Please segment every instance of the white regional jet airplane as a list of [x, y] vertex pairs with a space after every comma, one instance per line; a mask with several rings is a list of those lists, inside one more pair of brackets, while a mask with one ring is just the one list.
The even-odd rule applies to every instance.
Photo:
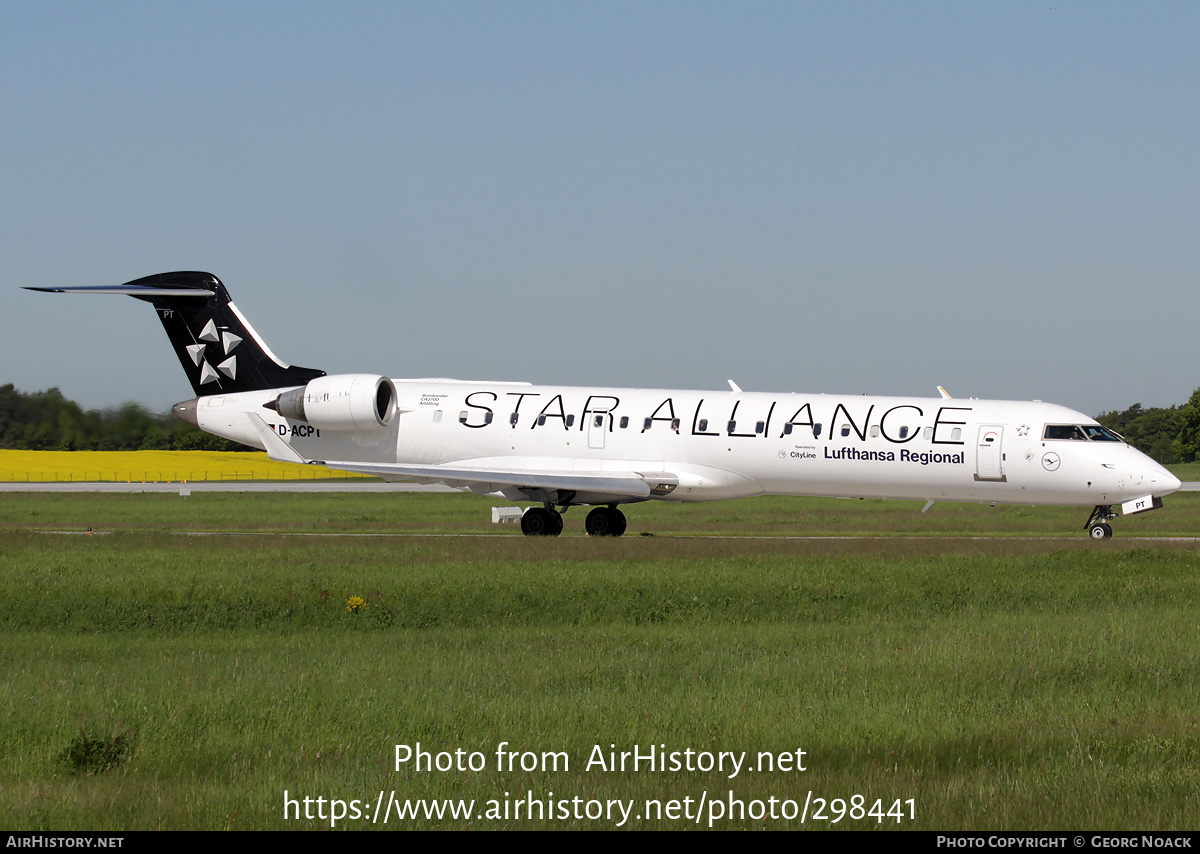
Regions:
[[536, 504], [524, 513], [521, 530], [528, 535], [558, 535], [563, 528], [561, 512], [574, 505], [593, 505], [584, 525], [591, 535], [620, 536], [627, 525], [618, 505], [653, 499], [679, 502], [729, 499], [765, 494], [904, 499], [951, 501], [1094, 507], [1085, 526], [1094, 539], [1110, 538], [1115, 505], [1128, 514], [1162, 506], [1161, 497], [1180, 488], [1180, 480], [1093, 419], [1065, 407], [1038, 402], [906, 398], [762, 393], [701, 391], [534, 386], [524, 383], [389, 378], [368, 374], [326, 375], [323, 371], [286, 365], [274, 355], [231, 301], [221, 280], [207, 272], [175, 272], [141, 278], [116, 287], [31, 288], [56, 293], [125, 294], [153, 304], [197, 395], [173, 408], [175, 416], [211, 433], [266, 450], [270, 458], [380, 476], [387, 481], [434, 482]]

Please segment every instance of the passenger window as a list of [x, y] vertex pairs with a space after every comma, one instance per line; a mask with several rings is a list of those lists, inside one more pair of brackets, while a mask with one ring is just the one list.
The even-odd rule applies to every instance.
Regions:
[[648, 417], [644, 419], [643, 431], [648, 430], [652, 427], [653, 419]]
[[706, 432], [707, 430], [708, 423], [707, 419], [701, 419], [698, 424], [699, 430], [701, 432]]
[[486, 414], [484, 420], [484, 424], [491, 424], [493, 420], [493, 412], [489, 410]]
[[574, 414], [569, 414], [566, 418], [566, 426], [569, 427], [573, 426], [575, 418]]
[[951, 441], [961, 441], [962, 432], [961, 428], [956, 427], [951, 430]]
[[628, 428], [629, 420], [628, 416], [622, 416], [620, 420], [619, 425], [622, 430]]
[[926, 427], [923, 432], [923, 437], [926, 441], [932, 439], [933, 431], [933, 427]]
[[680, 426], [680, 418], [674, 418], [671, 422], [671, 427], [674, 431], [678, 433]]
[[544, 426], [546, 422], [546, 415], [540, 414], [537, 419], [537, 426]]
[[851, 428], [850, 425], [847, 424], [842, 426], [841, 431], [841, 437], [849, 437]]
[[594, 420], [594, 427], [602, 427], [603, 423], [604, 415], [595, 415]]
[[880, 425], [872, 425], [870, 429], [869, 435], [873, 438], [878, 438], [880, 434], [881, 430]]
[[814, 438], [819, 438], [822, 431], [822, 423], [816, 423], [813, 428], [813, 432]]
[[783, 434], [786, 435], [790, 435], [792, 432], [793, 426], [790, 422], [784, 425]]
[[464, 425], [467, 423], [468, 413], [466, 410], [460, 412], [459, 418], [459, 422]]
[[510, 423], [514, 428], [517, 424], [519, 419], [519, 415], [517, 412], [513, 412], [510, 416]]
[[899, 438], [902, 440], [907, 438], [909, 433], [909, 427], [905, 426], [901, 426], [899, 433]]
[[732, 435], [736, 429], [736, 421], [730, 420], [727, 424], [727, 432]]
[[442, 410], [435, 410], [433, 416], [433, 423], [439, 423], [442, 419]]
[[756, 428], [755, 430], [756, 434], [762, 434], [765, 430], [765, 422], [759, 420], [756, 424]]

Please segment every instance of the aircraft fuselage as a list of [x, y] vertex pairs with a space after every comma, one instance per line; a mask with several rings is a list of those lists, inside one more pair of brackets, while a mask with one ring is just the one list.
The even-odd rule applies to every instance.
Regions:
[[[1095, 425], [1093, 418], [1061, 406], [1038, 402], [645, 389], [610, 389], [395, 379], [397, 416], [376, 430], [324, 430], [262, 408], [279, 390], [204, 397], [197, 400], [197, 423], [202, 429], [261, 448], [265, 445], [235, 414], [256, 411], [271, 430], [306, 460], [513, 467], [552, 472], [671, 472], [679, 482], [662, 500], [705, 501], [769, 494], [1066, 505], [1106, 505], [1177, 490], [1180, 482], [1158, 464], [1122, 441], [1046, 438], [1046, 425]], [[563, 503], [605, 503], [606, 495], [578, 500]]]

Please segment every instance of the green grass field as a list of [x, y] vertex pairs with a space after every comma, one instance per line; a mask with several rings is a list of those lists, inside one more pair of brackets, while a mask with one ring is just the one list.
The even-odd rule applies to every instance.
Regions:
[[[1093, 544], [1081, 529], [1086, 511], [940, 504], [924, 515], [918, 503], [763, 498], [709, 505], [629, 507], [630, 534], [616, 541], [585, 538], [577, 510], [560, 539], [531, 539], [487, 522], [489, 501], [466, 495], [193, 495], [0, 495], [0, 734], [0, 825], [16, 829], [328, 828], [332, 799], [346, 802], [337, 828], [613, 828], [1188, 829], [1200, 813], [1197, 558], [1193, 537], [1200, 496], [1172, 495], [1163, 511], [1117, 520], [1115, 540]], [[399, 820], [374, 815], [381, 792], [385, 802], [443, 799], [472, 804], [472, 817]], [[613, 770], [588, 761], [636, 749], [677, 753], [683, 769]], [[481, 770], [396, 768], [396, 746], [419, 744], [433, 762], [482, 762]], [[685, 768], [723, 752], [746, 756], [739, 772]], [[800, 751], [806, 771], [764, 768], [765, 759]], [[496, 752], [505, 742], [514, 767], [498, 769]], [[853, 533], [879, 539], [815, 539]]]

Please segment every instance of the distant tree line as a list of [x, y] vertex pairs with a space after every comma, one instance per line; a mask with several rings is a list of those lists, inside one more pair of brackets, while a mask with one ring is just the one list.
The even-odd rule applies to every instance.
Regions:
[[1176, 407], [1143, 409], [1138, 402], [1124, 411], [1103, 413], [1096, 417], [1102, 425], [1122, 435], [1130, 444], [1162, 463], [1167, 464], [1197, 461], [1200, 457], [1200, 389], [1196, 389], [1186, 404]]
[[196, 450], [245, 451], [254, 449], [204, 432], [172, 417], [169, 413], [153, 414], [138, 404], [127, 403], [113, 410], [83, 410], [78, 404], [65, 398], [58, 388], [32, 393], [24, 393], [7, 384], [0, 387], [0, 448], [19, 450]]
[[[205, 450], [238, 451], [254, 450], [244, 445], [214, 436], [176, 419], [168, 413], [154, 414], [136, 403], [127, 403], [114, 410], [84, 410], [77, 404], [65, 398], [57, 388], [34, 393], [23, 393], [8, 384], [0, 387], [0, 448], [31, 450]], [[1124, 411], [1103, 413], [1096, 418], [1103, 425], [1121, 434], [1130, 444], [1165, 464], [1200, 460], [1200, 389], [1196, 389], [1187, 403], [1177, 407], [1143, 409], [1138, 402]]]

